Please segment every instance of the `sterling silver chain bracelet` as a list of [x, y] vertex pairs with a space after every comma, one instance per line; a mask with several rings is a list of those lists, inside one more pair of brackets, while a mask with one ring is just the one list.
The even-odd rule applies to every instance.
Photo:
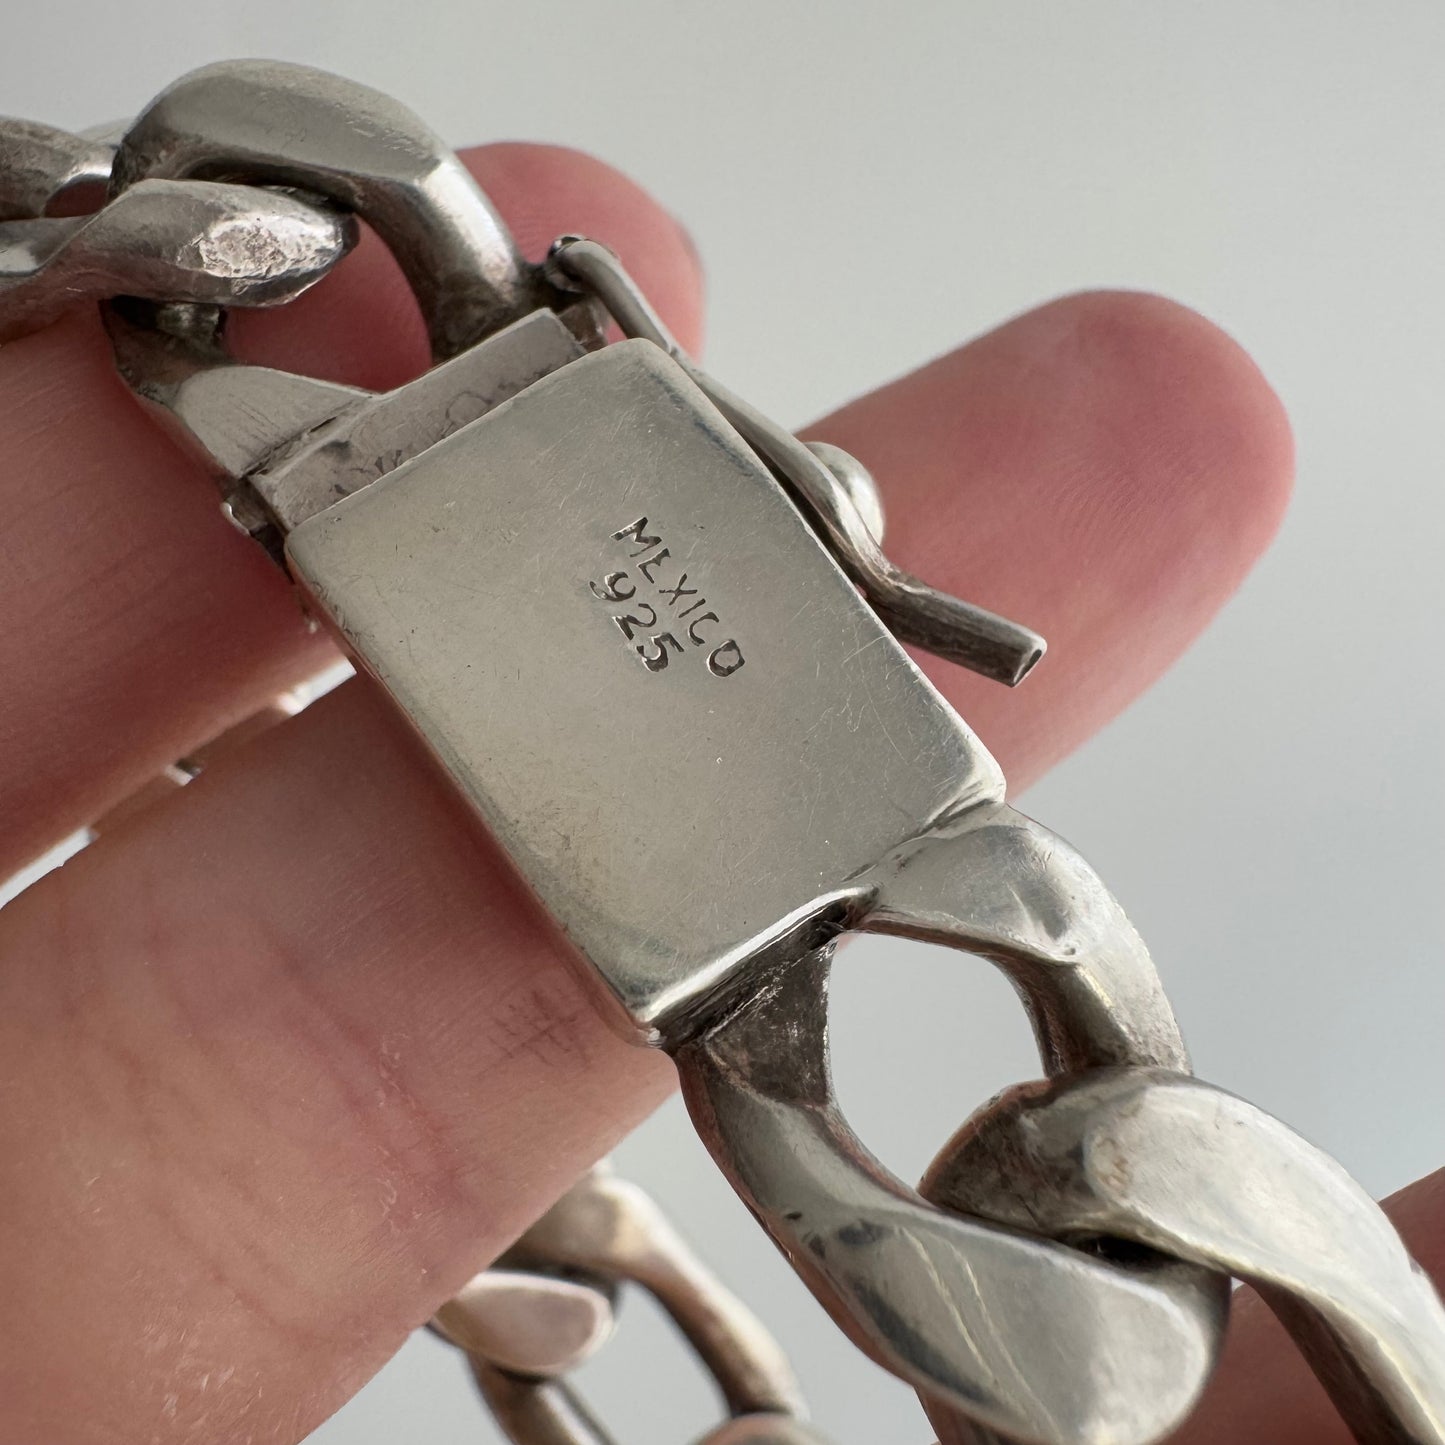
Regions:
[[[1000, 768], [903, 651], [910, 643], [1013, 686], [1044, 656], [1040, 636], [906, 575], [882, 553], [883, 510], [864, 467], [836, 447], [803, 443], [720, 385], [683, 353], [609, 249], [563, 236], [540, 266], [523, 262], [492, 206], [448, 148], [403, 107], [369, 89], [296, 65], [244, 61], [210, 66], [175, 83], [117, 135], [75, 136], [25, 121], [0, 122], [0, 341], [34, 330], [79, 304], [101, 304], [121, 375], [152, 414], [207, 463], [231, 517], [290, 572], [302, 603], [390, 698], [554, 919], [602, 1008], [631, 1039], [672, 1055], [696, 1129], [746, 1205], [830, 1315], [864, 1353], [915, 1388], [942, 1442], [1141, 1445], [1168, 1436], [1193, 1408], [1221, 1350], [1232, 1280], [1248, 1281], [1276, 1311], [1359, 1441], [1445, 1445], [1445, 1310], [1380, 1209], [1335, 1163], [1254, 1106], [1196, 1078], [1149, 955], [1112, 895], [1069, 845], [1006, 804]], [[511, 1439], [541, 1445], [609, 1440], [565, 1378], [609, 1334], [618, 1286], [634, 1281], [657, 1298], [716, 1380], [729, 1420], [704, 1438], [715, 1445], [816, 1442], [785, 1359], [760, 1325], [695, 1259], [643, 1194], [599, 1169], [439, 1312], [432, 1327], [467, 1354], [481, 1394]], [[826, 1021], [830, 955], [843, 934], [872, 931], [922, 939], [989, 958], [1012, 980], [1034, 1025], [1044, 1076], [992, 1099], [948, 1141], [916, 1190], [887, 1172], [854, 1134], [832, 1091]], [[429, 328], [434, 366], [393, 392], [374, 393], [237, 362], [225, 347], [228, 308], [285, 304], [327, 273], [355, 242], [358, 218], [373, 227], [400, 262]], [[530, 596], [525, 613], [493, 621], [477, 594]]]

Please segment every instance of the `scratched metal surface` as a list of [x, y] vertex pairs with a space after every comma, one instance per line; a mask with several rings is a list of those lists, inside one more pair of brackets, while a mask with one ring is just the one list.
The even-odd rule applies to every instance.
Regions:
[[[707, 8], [640, 0], [590, 8], [549, 0], [526, 7], [418, 0], [402, 25], [390, 0], [311, 6], [256, 0], [243, 7], [150, 0], [143, 28], [128, 7], [64, 0], [7, 14], [0, 88], [6, 110], [74, 125], [128, 112], [182, 69], [225, 54], [269, 54], [325, 65], [399, 94], [454, 140], [519, 135], [585, 145], [646, 182], [689, 224], [706, 259], [714, 319], [709, 360], [731, 387], [797, 423], [1046, 297], [1085, 286], [1120, 285], [1162, 290], [1222, 322], [1253, 351], [1290, 406], [1300, 442], [1301, 488], [1280, 540], [1244, 591], [1168, 679], [1024, 800], [1027, 808], [1076, 843], [1122, 897], [1152, 947], [1203, 1074], [1281, 1114], [1382, 1193], [1441, 1163], [1445, 1141], [1423, 1102], [1440, 1096], [1438, 1028], [1445, 1009], [1440, 881], [1445, 705], [1436, 631], [1442, 611], [1439, 396], [1445, 393], [1438, 238], [1445, 226], [1436, 63], [1445, 43], [1445, 11], [1430, 0], [1398, 0], [1384, 25], [1364, 8], [1243, 0], [1192, 8], [1113, 0], [1086, 7], [1000, 7], [974, 0], [889, 7], [843, 0], [824, 9], [745, 0]], [[1035, 1066], [1018, 1004], [991, 970], [908, 945], [866, 939], [840, 965], [834, 1028], [844, 1101], [863, 1135], [903, 1174], [919, 1172], [962, 1109]], [[618, 1163], [653, 1189], [773, 1325], [797, 1362], [821, 1423], [841, 1440], [924, 1438], [904, 1389], [858, 1361], [751, 1225], [673, 1107], [627, 1144]], [[713, 1416], [704, 1390], [646, 1307], [630, 1307], [623, 1337], [584, 1376], [594, 1402], [626, 1439], [650, 1445], [690, 1438]], [[321, 1445], [486, 1441], [454, 1359], [420, 1339], [314, 1438]], [[882, 1011], [876, 983], [885, 971], [914, 985], [915, 1009]], [[645, 1408], [634, 1378], [658, 1366]]]
[[667, 1036], [743, 963], [863, 886], [858, 875], [949, 811], [1003, 792], [998, 767], [927, 682], [815, 538], [775, 481], [672, 360], [647, 341], [626, 341], [575, 362], [380, 481], [309, 519], [288, 536], [287, 551], [302, 583], [400, 703], [614, 997], [620, 1026]]

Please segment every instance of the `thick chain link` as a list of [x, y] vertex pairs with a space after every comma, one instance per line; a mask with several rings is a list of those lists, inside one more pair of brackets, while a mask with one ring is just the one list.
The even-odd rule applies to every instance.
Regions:
[[[1337, 1166], [1267, 1115], [1192, 1076], [1152, 966], [1122, 912], [1085, 864], [1052, 835], [997, 802], [960, 812], [873, 869], [867, 927], [949, 943], [995, 960], [1016, 980], [1032, 1011], [1050, 1081], [1001, 1096], [962, 1129], [915, 1194], [883, 1172], [850, 1131], [832, 1094], [825, 1041], [828, 940], [776, 981], [673, 1048], [693, 1116], [729, 1177], [817, 1294], [870, 1354], [916, 1385], [943, 1441], [1153, 1440], [1188, 1410], [1217, 1355], [1231, 1277], [1251, 1281], [1277, 1310], [1361, 1441], [1445, 1445], [1445, 1309], [1378, 1209]], [[129, 132], [107, 203], [108, 147], [22, 122], [0, 124], [0, 339], [37, 328], [79, 302], [120, 295], [201, 308], [279, 304], [303, 291], [346, 254], [360, 213], [384, 231], [424, 305], [438, 359], [454, 367], [504, 341], [497, 329], [571, 292], [601, 305], [626, 334], [666, 350], [788, 487], [856, 584], [899, 635], [1004, 680], [1017, 680], [1042, 651], [1033, 633], [925, 587], [882, 556], [882, 515], [866, 472], [836, 449], [807, 448], [686, 359], [610, 251], [582, 238], [563, 238], [541, 272], [520, 267], [490, 210], [473, 205], [454, 157], [389, 101], [296, 67], [220, 66], [180, 84]], [[610, 1335], [618, 1286], [632, 1282], [656, 1296], [717, 1382], [731, 1419], [705, 1438], [719, 1445], [814, 1442], [783, 1356], [755, 1320], [692, 1256], [644, 1195], [597, 1171], [439, 1312], [433, 1328], [465, 1352], [482, 1395], [512, 1439], [532, 1445], [584, 1445], [609, 1439], [564, 1378]], [[291, 391], [224, 358], [204, 323], [183, 366], [148, 393], [185, 421], [250, 501], [236, 509], [255, 531], [297, 520], [321, 505], [314, 476], [273, 464], [279, 445], [303, 431], [343, 437], [362, 424], [395, 439], [402, 411], [388, 397], [299, 382]], [[305, 155], [273, 152], [264, 109], [248, 102], [258, 83], [337, 123], [303, 128]], [[261, 431], [229, 431], [180, 392], [196, 378], [262, 395], [286, 402], [248, 411]], [[446, 364], [413, 386], [399, 459], [438, 436], [430, 410], [450, 385]], [[126, 366], [151, 371], [157, 328], [116, 331]], [[213, 108], [249, 130], [226, 138], [226, 183], [200, 178], [214, 158]], [[376, 111], [371, 130], [344, 123], [359, 105]], [[408, 138], [392, 154], [367, 144], [388, 133]], [[186, 327], [174, 326], [164, 340], [171, 367]], [[533, 375], [511, 356], [512, 394]]]
[[221, 306], [274, 306], [293, 299], [327, 273], [355, 242], [356, 228], [352, 219], [255, 186], [147, 179], [89, 214], [51, 215], [53, 208], [71, 208], [103, 198], [113, 147], [27, 123], [5, 122], [0, 143], [0, 341], [36, 330], [78, 305], [122, 295], [158, 301]]
[[522, 1445], [606, 1445], [609, 1437], [564, 1379], [609, 1337], [619, 1285], [639, 1286], [661, 1305], [710, 1375], [728, 1411], [728, 1421], [702, 1436], [705, 1445], [821, 1445], [821, 1438], [808, 1427], [799, 1389], [783, 1353], [755, 1317], [705, 1268], [646, 1194], [600, 1167], [580, 1181], [490, 1269], [477, 1276], [438, 1313], [432, 1328], [466, 1353], [479, 1390], [508, 1437]]

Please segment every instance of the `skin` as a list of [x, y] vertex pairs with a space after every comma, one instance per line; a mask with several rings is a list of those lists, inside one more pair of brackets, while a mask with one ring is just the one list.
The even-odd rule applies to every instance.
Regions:
[[[65, 1444], [298, 1441], [367, 1379], [445, 1298], [657, 1104], [674, 1082], [668, 1060], [616, 1040], [564, 963], [546, 922], [365, 682], [352, 682], [295, 719], [226, 753], [195, 785], [131, 816], [0, 913], [0, 1298], [0, 1392], [7, 1439]], [[1278, 401], [1243, 351], [1198, 315], [1148, 295], [1069, 297], [1014, 320], [808, 429], [855, 452], [878, 477], [889, 509], [889, 552], [924, 578], [1040, 627], [1052, 642], [1047, 666], [1013, 693], [926, 657], [922, 663], [1022, 787], [1104, 724], [1163, 671], [1228, 598], [1275, 531], [1290, 488], [1293, 447]], [[0, 617], [0, 764], [0, 873], [19, 865], [330, 659], [330, 644], [306, 631], [284, 578], [219, 514], [212, 485], [142, 414], [115, 377], [95, 317], [80, 315], [0, 350]], [[574, 151], [507, 144], [467, 157], [531, 255], [564, 230], [593, 234], [615, 246], [685, 345], [701, 344], [701, 278], [690, 243], [668, 215], [620, 174]], [[423, 332], [389, 256], [367, 244], [333, 277], [281, 314], [237, 318], [237, 348], [251, 358], [371, 387], [391, 386], [426, 365]], [[1180, 1441], [1325, 1445], [1348, 1438], [1263, 1309], [1244, 1304], [1221, 1381]], [[1393, 1200], [1392, 1211], [1427, 1268], [1442, 1268], [1440, 1174]]]

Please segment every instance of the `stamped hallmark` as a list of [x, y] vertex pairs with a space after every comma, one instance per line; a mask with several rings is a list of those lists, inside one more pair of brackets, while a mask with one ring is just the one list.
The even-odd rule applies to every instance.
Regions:
[[674, 656], [683, 656], [691, 649], [707, 649], [706, 666], [715, 677], [730, 677], [746, 662], [737, 640], [719, 636], [725, 630], [717, 613], [711, 610], [700, 585], [692, 585], [688, 573], [679, 570], [660, 534], [650, 533], [647, 515], [612, 533], [611, 540], [627, 550], [628, 568], [608, 572], [601, 581], [588, 582], [593, 596], [607, 603], [624, 604], [626, 609], [611, 617], [644, 667], [655, 674], [666, 670]]

